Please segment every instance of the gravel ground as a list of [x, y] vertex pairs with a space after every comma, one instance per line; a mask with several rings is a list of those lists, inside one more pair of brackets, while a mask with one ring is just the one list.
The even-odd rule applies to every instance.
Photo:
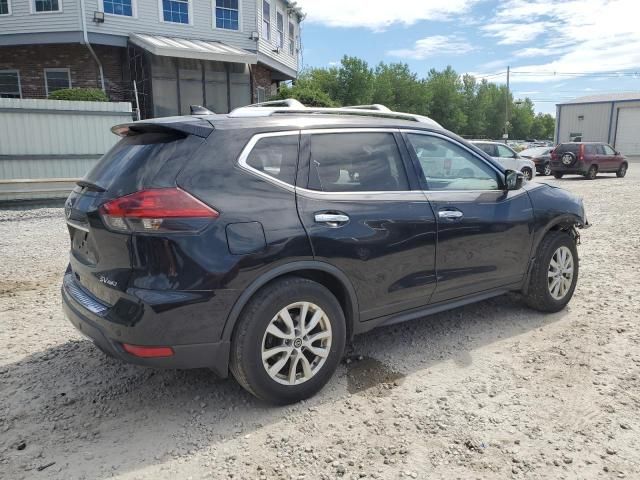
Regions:
[[127, 365], [106, 357], [76, 332], [61, 314], [59, 288], [67, 260], [68, 239], [61, 208], [0, 209], [0, 478], [172, 479], [229, 478], [263, 479], [396, 478], [640, 478], [640, 326], [640, 235], [637, 222], [640, 199], [640, 163], [634, 163], [625, 180], [605, 175], [592, 182], [570, 177], [562, 180], [537, 179], [562, 186], [584, 197], [592, 228], [582, 233], [580, 281], [568, 309], [548, 316], [527, 309], [515, 293], [399, 326], [382, 328], [355, 339], [353, 351], [327, 387], [313, 399], [291, 407], [275, 408], [261, 404], [231, 380], [217, 380], [207, 371], [162, 371]]

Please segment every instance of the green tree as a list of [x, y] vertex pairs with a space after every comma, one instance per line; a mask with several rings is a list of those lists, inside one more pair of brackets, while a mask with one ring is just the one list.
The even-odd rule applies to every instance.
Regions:
[[281, 86], [277, 94], [271, 99], [285, 99], [292, 98], [297, 100], [306, 106], [313, 107], [334, 107], [335, 103], [326, 93], [315, 87], [313, 84], [302, 82], [292, 86], [284, 85]]
[[533, 120], [531, 128], [531, 137], [538, 139], [553, 139], [555, 132], [555, 119], [551, 114], [546, 114], [538, 113]]
[[531, 129], [535, 115], [533, 102], [529, 98], [524, 98], [526, 100], [517, 102], [512, 105], [510, 116], [510, 131], [509, 129], [510, 138], [519, 139], [526, 139], [531, 137]]
[[466, 116], [463, 109], [462, 86], [462, 82], [457, 73], [453, 70], [451, 66], [447, 66], [441, 73], [434, 69], [430, 69], [425, 83], [426, 93], [428, 100], [428, 113], [432, 118], [440, 123], [446, 128], [455, 132], [463, 130], [466, 123]]
[[350, 57], [345, 55], [341, 61], [337, 76], [338, 90], [337, 94], [334, 98], [340, 105], [353, 105], [368, 104], [372, 102], [374, 85], [374, 74], [365, 61], [354, 57]]
[[415, 73], [411, 72], [407, 64], [396, 63], [388, 64], [381, 63], [375, 68], [373, 95], [372, 99], [373, 103], [382, 104], [395, 111], [397, 111], [420, 114], [425, 114], [427, 109], [426, 89]]

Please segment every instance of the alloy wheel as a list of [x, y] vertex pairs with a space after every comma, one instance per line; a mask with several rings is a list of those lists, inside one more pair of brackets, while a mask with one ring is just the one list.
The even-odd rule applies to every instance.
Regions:
[[317, 374], [323, 366], [330, 352], [332, 339], [331, 323], [324, 311], [316, 304], [309, 302], [296, 302], [280, 310], [272, 319], [268, 325], [262, 340], [262, 361], [267, 374], [275, 381], [284, 385], [297, 385], [305, 382]]
[[551, 169], [550, 164], [546, 163], [544, 167], [543, 174], [546, 176], [548, 176], [552, 174], [552, 170]]
[[574, 273], [574, 263], [573, 256], [569, 248], [565, 246], [560, 246], [554, 253], [550, 261], [548, 271], [548, 287], [550, 295], [556, 300], [562, 300], [567, 294], [571, 287]]

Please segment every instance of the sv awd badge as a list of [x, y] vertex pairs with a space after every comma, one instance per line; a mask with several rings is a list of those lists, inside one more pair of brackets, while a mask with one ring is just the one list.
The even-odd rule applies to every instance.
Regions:
[[109, 279], [108, 278], [104, 276], [100, 276], [99, 279], [100, 282], [108, 285], [112, 287], [117, 287], [117, 282]]

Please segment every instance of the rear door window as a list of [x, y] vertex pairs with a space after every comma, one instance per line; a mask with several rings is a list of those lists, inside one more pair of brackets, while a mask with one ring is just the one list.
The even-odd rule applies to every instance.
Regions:
[[585, 147], [585, 154], [588, 155], [597, 155], [602, 154], [602, 153], [598, 145], [590, 144], [586, 144]]
[[401, 155], [393, 133], [383, 132], [345, 133], [311, 134], [311, 155], [309, 189], [331, 192], [366, 191], [409, 191], [409, 186]]
[[495, 145], [491, 144], [483, 143], [478, 143], [480, 144], [476, 144], [476, 146], [490, 156], [495, 157], [497, 157], [497, 149], [496, 151]]
[[295, 180], [298, 158], [299, 138], [299, 134], [290, 134], [286, 135], [270, 136], [259, 139], [251, 151], [246, 161], [247, 165], [260, 172], [271, 177], [291, 185], [295, 185]]

